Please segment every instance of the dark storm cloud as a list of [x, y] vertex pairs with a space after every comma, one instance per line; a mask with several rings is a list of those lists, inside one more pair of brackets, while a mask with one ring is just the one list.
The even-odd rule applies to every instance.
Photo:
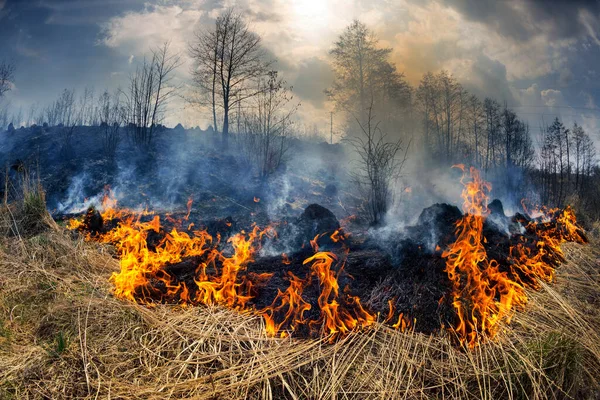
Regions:
[[10, 59], [16, 64], [15, 88], [4, 100], [10, 102], [15, 110], [22, 106], [24, 110], [35, 103], [43, 107], [55, 99], [64, 88], [82, 90], [85, 86], [94, 87], [99, 91], [112, 84], [111, 74], [116, 64], [127, 63], [113, 55], [109, 49], [96, 45], [100, 29], [99, 23], [126, 10], [138, 9], [142, 5], [141, 1], [89, 0], [77, 1], [57, 0], [27, 1], [7, 0], [0, 12], [0, 59]]
[[578, 0], [472, 0], [443, 0], [445, 4], [455, 9], [469, 20], [482, 23], [493, 29], [501, 35], [519, 40], [526, 40], [533, 35], [541, 33], [547, 34], [550, 39], [566, 39], [578, 37], [588, 33], [588, 27], [580, 21], [582, 12], [586, 12], [597, 18], [600, 13], [600, 1]]

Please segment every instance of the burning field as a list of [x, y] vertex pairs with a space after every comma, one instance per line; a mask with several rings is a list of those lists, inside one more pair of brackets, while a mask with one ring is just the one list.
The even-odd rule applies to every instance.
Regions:
[[180, 212], [123, 209], [107, 187], [102, 202], [81, 215], [63, 216], [66, 230], [45, 216], [42, 232], [26, 239], [3, 238], [2, 251], [0, 350], [0, 394], [17, 398], [385, 398], [583, 398], [597, 396], [600, 365], [598, 246], [577, 223], [573, 209], [527, 209], [507, 217], [499, 200], [489, 201], [492, 189], [476, 169], [457, 166], [462, 172], [462, 208], [440, 203], [424, 209], [414, 225], [378, 239], [347, 219], [339, 222], [331, 211], [314, 203], [298, 217], [245, 226], [232, 218], [203, 220], [190, 199]]
[[[456, 211], [453, 216], [434, 214], [429, 218], [456, 228], [445, 242], [437, 243], [433, 252], [428, 252], [419, 241], [402, 243], [399, 254], [406, 257], [398, 265], [380, 256], [379, 266], [368, 272], [362, 265], [374, 254], [384, 253], [375, 245], [352, 240], [352, 233], [344, 230], [329, 211], [317, 205], [310, 205], [295, 224], [300, 231], [292, 241], [298, 248], [293, 253], [267, 257], [260, 256], [263, 246], [277, 249], [280, 235], [291, 236], [287, 221], [275, 223], [264, 228], [254, 225], [246, 231], [231, 232], [224, 238], [221, 232], [198, 228], [190, 220], [193, 203], [188, 201], [186, 214], [178, 218], [168, 214], [164, 219], [150, 211], [135, 212], [119, 208], [109, 190], [104, 196], [100, 212], [91, 207], [83, 218], [68, 220], [68, 229], [82, 232], [88, 241], [113, 244], [120, 262], [120, 271], [110, 277], [117, 298], [141, 304], [167, 303], [184, 306], [217, 305], [262, 317], [268, 336], [284, 338], [291, 335], [326, 338], [330, 342], [380, 322], [387, 323], [395, 329], [431, 333], [447, 327], [460, 344], [474, 347], [487, 337], [494, 338], [502, 323], [509, 323], [516, 310], [524, 309], [527, 303], [527, 289], [540, 289], [540, 281], [552, 283], [557, 267], [566, 260], [560, 246], [564, 242], [587, 243], [588, 239], [571, 209], [535, 211], [539, 216], [534, 218], [521, 214], [506, 218], [500, 202], [493, 203], [497, 208], [488, 223], [490, 184], [482, 180], [479, 171], [458, 166], [463, 172], [463, 215]], [[424, 299], [418, 288], [398, 289], [417, 282], [418, 269], [429, 270], [422, 283], [432, 285], [436, 297]], [[417, 298], [424, 305], [436, 300], [437, 306], [426, 309], [410, 301]], [[423, 231], [427, 212], [420, 217], [421, 225], [412, 228]], [[372, 282], [373, 275], [383, 279], [384, 283]], [[446, 215], [451, 207], [438, 205]], [[232, 222], [224, 221], [224, 227], [231, 228]], [[408, 299], [403, 302], [398, 299], [408, 294]]]

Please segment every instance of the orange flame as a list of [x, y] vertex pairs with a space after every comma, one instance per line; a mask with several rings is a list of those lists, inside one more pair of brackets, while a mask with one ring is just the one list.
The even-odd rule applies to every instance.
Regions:
[[[463, 165], [457, 165], [464, 172], [460, 182], [465, 186], [462, 194], [464, 217], [457, 222], [457, 239], [450, 247], [442, 253], [442, 257], [446, 259], [446, 271], [452, 284], [453, 305], [459, 321], [454, 328], [461, 342], [466, 341], [469, 346], [476, 344], [478, 331], [492, 336], [496, 333], [498, 321], [502, 319], [511, 308], [506, 306], [512, 302], [512, 293], [516, 293], [516, 288], [511, 286], [497, 270], [496, 262], [489, 262], [486, 251], [483, 245], [483, 223], [485, 218], [489, 213], [487, 205], [489, 199], [487, 195], [491, 189], [491, 184], [482, 180], [478, 171], [474, 167], [470, 169], [471, 182], [465, 182], [465, 173]], [[509, 297], [499, 302], [496, 298], [496, 294]], [[500, 282], [491, 282], [492, 276], [499, 278]], [[496, 287], [495, 283], [501, 284]]]
[[[212, 236], [205, 231], [186, 232], [178, 229], [190, 214], [192, 201], [188, 201], [188, 212], [181, 222], [166, 216], [176, 227], [165, 233], [159, 216], [147, 212], [135, 213], [129, 210], [116, 208], [116, 201], [108, 191], [103, 201], [101, 216], [106, 221], [118, 220], [116, 227], [106, 232], [94, 236], [87, 234], [85, 239], [114, 244], [120, 259], [120, 271], [112, 274], [110, 280], [114, 285], [114, 293], [116, 297], [134, 302], [148, 304], [157, 301], [176, 302], [182, 305], [221, 305], [229, 308], [257, 313], [263, 317], [268, 336], [286, 337], [303, 325], [309, 327], [311, 333], [322, 332], [332, 341], [346, 335], [353, 330], [370, 326], [375, 323], [376, 315], [368, 311], [362, 306], [359, 298], [346, 293], [339, 294], [338, 277], [343, 270], [343, 262], [337, 273], [332, 268], [338, 257], [332, 253], [318, 251], [319, 234], [311, 241], [316, 253], [303, 262], [311, 265], [306, 278], [302, 279], [288, 271], [289, 287], [284, 291], [280, 290], [270, 306], [257, 311], [247, 303], [252, 299], [252, 288], [254, 283], [267, 281], [273, 274], [256, 274], [247, 271], [247, 267], [261, 247], [261, 241], [265, 238], [273, 238], [278, 236], [273, 224], [262, 230], [256, 224], [248, 234], [243, 231], [231, 237], [227, 242], [232, 247], [232, 254], [228, 255], [218, 249], [220, 235], [214, 242]], [[169, 273], [167, 267], [191, 259], [198, 260], [192, 287]], [[314, 282], [320, 286], [320, 292], [317, 302], [321, 314], [310, 319], [305, 318], [305, 313], [311, 309], [311, 305], [303, 296], [304, 290]], [[82, 229], [84, 223], [79, 220], [70, 220], [67, 226], [72, 229]], [[335, 231], [331, 238], [343, 241], [343, 233]], [[158, 243], [149, 244], [155, 233], [161, 233]], [[292, 263], [286, 254], [282, 254], [282, 262], [288, 264]], [[151, 220], [145, 220], [147, 216], [152, 216]]]
[[191, 195], [188, 200], [186, 205], [187, 207], [187, 213], [183, 220], [187, 221], [188, 220], [191, 213], [193, 201], [193, 197]]
[[486, 240], [483, 236], [483, 224], [489, 212], [487, 206], [491, 184], [482, 179], [478, 170], [470, 168], [470, 181], [465, 182], [466, 174], [464, 165], [456, 165], [464, 172], [460, 182], [465, 186], [462, 194], [464, 215], [457, 223], [457, 239], [441, 256], [446, 259], [446, 271], [452, 286], [452, 305], [456, 313], [458, 321], [450, 328], [457, 336], [460, 342], [472, 347], [476, 345], [483, 334], [492, 338], [498, 333], [501, 322], [509, 323], [516, 309], [522, 308], [527, 302], [525, 288], [539, 288], [539, 280], [550, 282], [554, 275], [554, 266], [552, 262], [563, 261], [559, 245], [566, 240], [584, 242], [585, 237], [577, 225], [574, 214], [570, 208], [566, 209], [554, 219], [556, 228], [541, 227], [533, 222], [527, 227], [528, 231], [536, 233], [538, 239], [533, 252], [524, 242], [510, 248], [510, 274], [506, 271], [501, 271], [497, 260], [489, 260], [484, 244]]

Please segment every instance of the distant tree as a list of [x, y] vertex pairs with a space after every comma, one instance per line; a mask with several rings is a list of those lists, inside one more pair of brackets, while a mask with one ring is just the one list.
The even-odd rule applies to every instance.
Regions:
[[7, 92], [11, 90], [13, 79], [14, 81], [15, 66], [14, 64], [3, 60], [0, 64], [0, 98]]
[[195, 40], [189, 47], [189, 52], [194, 62], [193, 74], [199, 96], [194, 100], [201, 105], [210, 105], [213, 117], [213, 126], [218, 130], [217, 117], [217, 107], [223, 115], [222, 126], [223, 141], [226, 146], [229, 140], [230, 124], [230, 113], [237, 108], [243, 102], [261, 93], [265, 88], [256, 85], [256, 81], [267, 74], [271, 62], [265, 59], [266, 55], [261, 45], [261, 37], [250, 30], [243, 16], [232, 8], [228, 8], [217, 19], [213, 30], [197, 32]]
[[483, 107], [485, 118], [485, 129], [486, 143], [483, 166], [486, 173], [495, 168], [503, 162], [500, 156], [499, 158], [502, 140], [500, 140], [501, 120], [501, 105], [495, 100], [490, 98], [486, 98], [483, 103]]
[[480, 151], [483, 144], [484, 120], [483, 105], [477, 96], [471, 95], [468, 101], [468, 115], [470, 131], [469, 132], [472, 138], [474, 165], [481, 167], [481, 160]]
[[429, 149], [433, 146], [434, 132], [440, 131], [436, 99], [438, 95], [435, 76], [430, 71], [423, 76], [416, 93], [416, 101], [423, 117], [422, 123], [423, 129], [423, 139], [421, 144], [425, 149]]
[[254, 97], [250, 103], [250, 109], [244, 119], [243, 132], [239, 136], [240, 144], [248, 159], [255, 164], [261, 178], [266, 179], [280, 167], [288, 150], [288, 138], [292, 122], [292, 117], [298, 109], [299, 104], [291, 104], [293, 97], [291, 93], [291, 88], [286, 87], [284, 81], [278, 77], [277, 71], [271, 71], [268, 76], [259, 82], [258, 95]]
[[77, 122], [75, 119], [77, 112], [75, 105], [75, 94], [74, 90], [64, 89], [63, 91], [57, 99], [45, 109], [46, 119], [50, 126], [57, 126], [61, 124], [64, 126], [69, 126]]
[[216, 20], [214, 30], [206, 31], [198, 31], [195, 35], [195, 42], [189, 44], [188, 52], [194, 61], [192, 68], [192, 74], [194, 82], [199, 90], [198, 94], [187, 100], [202, 107], [210, 106], [212, 114], [213, 123], [212, 127], [214, 131], [218, 132], [217, 110], [219, 94], [219, 54], [221, 46], [221, 37], [220, 33], [221, 29], [221, 18]]
[[468, 94], [452, 75], [445, 71], [441, 71], [438, 75], [426, 73], [421, 81], [416, 93], [417, 104], [423, 114], [424, 145], [426, 150], [433, 156], [448, 163], [452, 163], [457, 160], [465, 161], [465, 144], [469, 142], [466, 135], [468, 124], [469, 98]]
[[559, 190], [556, 193], [557, 197], [555, 200], [558, 205], [562, 204], [565, 196], [565, 175], [567, 170], [566, 165], [571, 161], [566, 158], [567, 153], [566, 150], [568, 146], [567, 144], [569, 133], [568, 129], [564, 126], [557, 116], [550, 127], [548, 127], [548, 139], [551, 140], [554, 145], [555, 154], [554, 155], [558, 168], [558, 174], [555, 173], [555, 188]]
[[18, 127], [22, 126], [23, 120], [23, 111], [22, 106], [20, 106], [16, 115], [13, 115], [12, 119], [12, 123]]
[[545, 204], [549, 204], [559, 206], [563, 204], [566, 198], [570, 180], [569, 176], [571, 168], [570, 151], [566, 151], [572, 141], [570, 132], [557, 117], [552, 124], [543, 130], [542, 146], [540, 152], [540, 170], [542, 177], [541, 185], [542, 189], [542, 200]]
[[334, 75], [334, 81], [331, 87], [325, 91], [329, 99], [334, 102], [336, 109], [348, 113], [348, 117], [353, 119], [356, 115], [361, 125], [365, 126], [367, 122], [368, 107], [373, 107], [379, 115], [386, 116], [381, 120], [396, 117], [401, 107], [410, 105], [410, 87], [393, 64], [388, 61], [392, 48], [379, 48], [377, 36], [362, 22], [354, 20], [339, 37], [330, 53]]
[[363, 125], [356, 116], [358, 124], [363, 134], [346, 139], [354, 148], [359, 157], [359, 164], [353, 175], [354, 180], [366, 203], [366, 210], [372, 224], [380, 224], [387, 213], [391, 200], [393, 183], [400, 173], [406, 160], [409, 146], [403, 147], [402, 140], [390, 141], [385, 133], [381, 131], [373, 113], [372, 103], [367, 109], [366, 123]]
[[118, 146], [121, 140], [120, 133], [120, 129], [126, 117], [125, 112], [120, 100], [120, 94], [118, 91], [112, 96], [106, 89], [98, 99], [98, 104], [96, 108], [98, 111], [96, 118], [99, 122], [99, 128], [102, 134], [102, 140], [104, 153], [107, 160], [114, 161]]
[[26, 123], [27, 126], [31, 126], [31, 124], [35, 124], [35, 120], [38, 104], [36, 103], [32, 103], [30, 106], [29, 113], [27, 118]]
[[572, 143], [574, 167], [574, 189], [580, 196], [584, 196], [587, 185], [586, 184], [590, 177], [593, 169], [596, 163], [596, 153], [593, 141], [580, 125], [575, 122], [572, 131]]
[[132, 130], [133, 142], [139, 146], [147, 146], [152, 143], [156, 128], [162, 121], [163, 113], [168, 102], [175, 94], [177, 87], [171, 86], [172, 72], [181, 65], [181, 57], [177, 54], [169, 54], [169, 43], [165, 42], [162, 47], [152, 50], [152, 56], [150, 60], [145, 59], [130, 78], [128, 91], [123, 93], [126, 99], [127, 121]]
[[9, 120], [9, 103], [5, 103], [1, 106], [0, 111], [0, 130], [2, 130], [6, 129], [10, 121]]
[[516, 114], [505, 106], [502, 115], [502, 123], [501, 128], [503, 132], [505, 164], [506, 169], [510, 170], [517, 166], [528, 168], [533, 162], [534, 154], [533, 145], [529, 133], [529, 129], [527, 125], [519, 120]]
[[79, 105], [78, 103], [79, 111], [79, 120], [76, 124], [84, 126], [86, 125], [89, 126], [95, 125], [95, 116], [96, 112], [94, 102], [94, 89], [91, 87], [86, 87], [83, 92], [79, 99]]

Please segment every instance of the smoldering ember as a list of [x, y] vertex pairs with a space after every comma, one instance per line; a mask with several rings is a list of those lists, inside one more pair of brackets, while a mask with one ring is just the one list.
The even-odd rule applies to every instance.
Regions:
[[402, 399], [600, 399], [600, 184], [597, 69], [599, 6], [597, 2], [480, 1], [477, 5], [455, 0], [417, 2], [284, 0], [100, 2], [94, 0], [28, 2], [0, 1], [0, 160], [5, 169], [0, 179], [0, 399]]

